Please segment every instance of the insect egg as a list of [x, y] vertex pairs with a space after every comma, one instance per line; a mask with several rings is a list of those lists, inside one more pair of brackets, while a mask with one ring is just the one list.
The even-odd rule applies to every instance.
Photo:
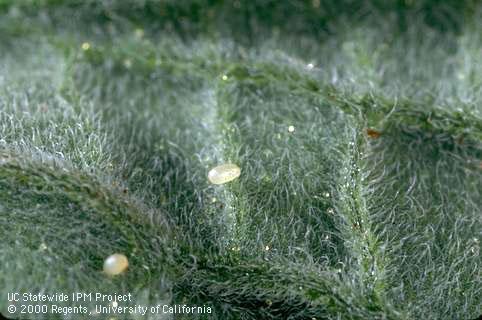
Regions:
[[106, 274], [111, 275], [118, 275], [125, 271], [128, 267], [129, 263], [127, 258], [125, 255], [116, 253], [116, 254], [111, 255], [105, 259], [103, 269]]
[[209, 171], [208, 175], [208, 179], [212, 184], [216, 184], [218, 185], [226, 183], [234, 180], [240, 176], [241, 170], [237, 165], [233, 164], [224, 164], [215, 167]]

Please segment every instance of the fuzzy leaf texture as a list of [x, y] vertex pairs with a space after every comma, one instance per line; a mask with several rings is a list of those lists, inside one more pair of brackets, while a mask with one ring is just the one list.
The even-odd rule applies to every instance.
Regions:
[[[212, 313], [147, 315], [131, 314], [108, 315], [117, 319], [473, 319], [482, 315], [482, 289], [480, 243], [482, 235], [482, 24], [482, 5], [476, 1], [384, 1], [318, 0], [308, 1], [136, 0], [130, 1], [0, 0], [0, 312], [7, 317], [22, 319], [27, 316], [9, 313], [7, 295], [13, 292], [50, 293], [131, 293], [135, 304], [209, 306]], [[229, 183], [216, 185], [209, 183], [208, 170], [226, 163], [238, 165], [242, 174]], [[110, 277], [102, 271], [104, 260], [114, 253], [124, 254], [130, 263], [126, 273]], [[29, 315], [30, 319], [103, 319], [103, 315], [48, 314]], [[95, 310], [96, 301], [82, 303], [89, 310]], [[67, 307], [77, 304], [68, 300], [57, 304]]]

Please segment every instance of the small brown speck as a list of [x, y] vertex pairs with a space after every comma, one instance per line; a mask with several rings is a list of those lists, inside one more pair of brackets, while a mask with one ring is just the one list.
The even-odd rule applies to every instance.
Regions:
[[378, 131], [370, 128], [367, 128], [366, 132], [369, 137], [373, 139], [376, 139], [380, 137], [381, 136], [381, 132]]

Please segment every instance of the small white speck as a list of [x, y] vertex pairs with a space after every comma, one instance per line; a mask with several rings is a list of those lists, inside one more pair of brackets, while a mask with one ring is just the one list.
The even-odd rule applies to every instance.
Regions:
[[126, 68], [128, 69], [132, 67], [132, 61], [129, 59], [125, 59], [123, 63]]
[[90, 49], [91, 45], [89, 44], [91, 43], [85, 42], [81, 45], [82, 50], [86, 51]]
[[475, 255], [473, 256], [478, 256], [479, 254], [480, 249], [478, 245], [477, 244], [469, 248], [471, 254]]
[[306, 68], [307, 66], [307, 69], [312, 70], [314, 68], [314, 64], [312, 63], [308, 63], [310, 64], [307, 64]]
[[228, 80], [228, 76], [226, 75], [222, 75], [222, 80], [224, 81]]
[[135, 30], [135, 33], [136, 37], [141, 38], [144, 36], [144, 30], [140, 28], [139, 28]]
[[288, 132], [293, 133], [295, 131], [295, 127], [292, 125], [291, 124], [288, 128]]

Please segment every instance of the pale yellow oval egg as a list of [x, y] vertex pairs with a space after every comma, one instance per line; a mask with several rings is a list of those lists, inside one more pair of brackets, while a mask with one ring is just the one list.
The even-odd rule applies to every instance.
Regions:
[[239, 177], [241, 173], [241, 169], [237, 165], [233, 164], [224, 164], [215, 167], [209, 171], [208, 176], [208, 180], [213, 184], [217, 184], [217, 185], [226, 183], [234, 180]]
[[126, 256], [122, 254], [118, 254], [116, 253], [106, 258], [103, 268], [104, 272], [109, 275], [118, 275], [125, 271], [128, 267], [129, 264]]

